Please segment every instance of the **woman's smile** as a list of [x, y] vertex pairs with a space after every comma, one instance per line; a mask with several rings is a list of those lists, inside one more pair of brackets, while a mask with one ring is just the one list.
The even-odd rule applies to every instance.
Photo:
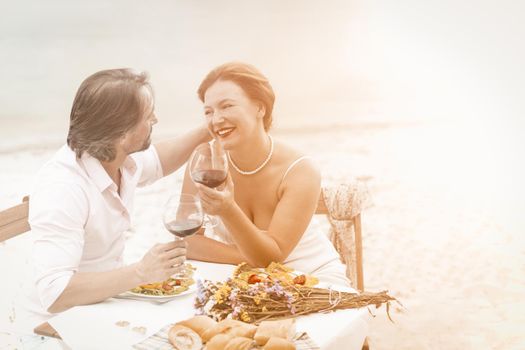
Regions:
[[235, 127], [222, 127], [224, 128], [216, 129], [215, 134], [219, 136], [221, 139], [224, 138], [228, 137], [235, 129]]

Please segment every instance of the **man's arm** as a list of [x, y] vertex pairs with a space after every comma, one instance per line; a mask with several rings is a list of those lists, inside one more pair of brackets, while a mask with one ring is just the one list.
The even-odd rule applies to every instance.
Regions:
[[99, 302], [143, 284], [157, 282], [165, 280], [170, 276], [179, 271], [179, 267], [172, 267], [184, 263], [185, 247], [185, 242], [178, 240], [167, 243], [155, 245], [144, 257], [140, 262], [119, 269], [103, 272], [92, 272], [76, 273], [72, 275], [67, 286], [57, 299], [48, 309], [49, 312], [54, 313], [65, 311], [73, 306], [91, 304]]
[[105, 272], [77, 273], [73, 274], [67, 286], [54, 303], [49, 307], [47, 311], [52, 313], [56, 313], [64, 311], [76, 305], [83, 305], [97, 303], [135, 287], [143, 283], [140, 279], [137, 270], [137, 264], [133, 264], [119, 269]]
[[161, 142], [154, 145], [161, 163], [164, 177], [178, 169], [186, 162], [197, 145], [211, 140], [211, 136], [206, 126], [205, 125], [192, 130], [171, 140]]
[[80, 187], [74, 184], [62, 183], [45, 183], [32, 193], [29, 210], [32, 232], [35, 237], [33, 253], [33, 265], [35, 273], [35, 288], [43, 309], [52, 312], [59, 312], [74, 306], [96, 303], [142, 284], [161, 281], [178, 272], [179, 268], [175, 267], [183, 262], [186, 250], [184, 241], [175, 241], [156, 245], [147, 252], [140, 262], [126, 267], [100, 272], [78, 272], [84, 250], [85, 224], [89, 210], [86, 196]]

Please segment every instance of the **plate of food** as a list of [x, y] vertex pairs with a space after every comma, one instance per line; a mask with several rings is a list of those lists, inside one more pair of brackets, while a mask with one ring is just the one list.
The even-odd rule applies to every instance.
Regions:
[[282, 284], [289, 285], [301, 285], [309, 287], [315, 286], [319, 284], [319, 280], [314, 276], [293, 269], [283, 264], [273, 262], [265, 268], [255, 268], [251, 267], [245, 263], [239, 264], [235, 270], [234, 269], [233, 277], [240, 281], [244, 281], [248, 284], [253, 284], [266, 281], [278, 281]]
[[161, 302], [169, 301], [175, 298], [190, 294], [196, 291], [195, 276], [194, 272], [196, 268], [190, 264], [186, 264], [185, 274], [183, 278], [175, 278], [171, 277], [164, 281], [151, 283], [140, 285], [132, 289], [117, 296], [120, 298], [129, 298]]

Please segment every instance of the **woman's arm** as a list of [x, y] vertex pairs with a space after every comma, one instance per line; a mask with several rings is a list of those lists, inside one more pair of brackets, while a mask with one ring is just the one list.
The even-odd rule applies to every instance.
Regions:
[[[188, 244], [187, 251], [187, 258], [194, 260], [232, 264], [238, 264], [247, 260], [234, 245], [229, 245], [213, 239], [204, 236], [204, 228], [201, 228], [198, 233], [189, 237], [185, 238], [185, 240]], [[182, 188], [182, 193], [192, 194], [197, 195], [197, 189], [194, 183], [191, 179], [189, 171], [189, 165], [186, 166]]]
[[271, 261], [281, 262], [285, 260], [297, 244], [308, 226], [317, 204], [320, 191], [320, 173], [311, 161], [302, 161], [290, 171], [279, 189], [280, 197], [267, 231], [262, 230], [255, 226], [233, 199], [233, 185], [229, 177], [227, 186], [224, 190], [219, 191], [198, 185], [199, 191], [203, 205], [209, 213], [220, 216], [223, 222], [228, 229], [241, 255], [247, 258], [247, 262], [254, 266], [267, 266]]
[[185, 239], [188, 243], [187, 256], [188, 259], [211, 262], [230, 264], [236, 265], [248, 261], [239, 251], [234, 245], [229, 245], [201, 235], [194, 235]]

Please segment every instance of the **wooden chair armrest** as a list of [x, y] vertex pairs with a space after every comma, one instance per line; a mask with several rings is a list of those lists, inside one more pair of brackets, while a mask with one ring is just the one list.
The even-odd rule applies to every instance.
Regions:
[[38, 326], [34, 329], [34, 333], [45, 336], [61, 339], [61, 338], [57, 331], [47, 322], [45, 322]]

